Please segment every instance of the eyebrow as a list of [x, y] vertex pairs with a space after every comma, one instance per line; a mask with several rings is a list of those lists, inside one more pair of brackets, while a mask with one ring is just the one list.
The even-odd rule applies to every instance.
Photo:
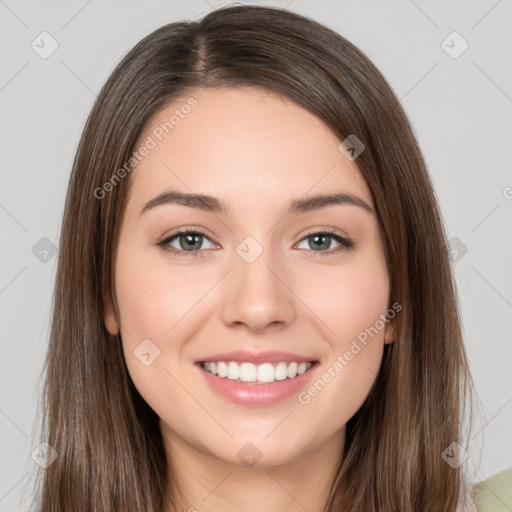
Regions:
[[[139, 215], [141, 215], [154, 208], [162, 205], [173, 204], [177, 204], [209, 212], [228, 215], [230, 210], [226, 203], [214, 197], [202, 194], [198, 194], [184, 193], [172, 190], [163, 192], [147, 202], [146, 202]], [[332, 205], [350, 205], [359, 207], [367, 211], [372, 214], [375, 214], [373, 208], [361, 199], [353, 195], [345, 193], [335, 193], [327, 195], [318, 195], [292, 200], [289, 204], [286, 215], [298, 214], [316, 210]]]

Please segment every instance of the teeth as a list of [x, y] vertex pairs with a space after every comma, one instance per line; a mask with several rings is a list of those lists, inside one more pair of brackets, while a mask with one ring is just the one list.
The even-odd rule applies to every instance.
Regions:
[[[227, 366], [227, 372], [225, 376], [229, 379], [231, 380], [235, 380], [239, 378], [240, 378], [240, 370], [239, 366], [235, 363], [233, 362], [229, 362]], [[223, 375], [218, 373], [217, 373], [219, 377], [223, 377]]]
[[312, 362], [293, 362], [289, 363], [285, 362], [280, 362], [274, 365], [270, 363], [265, 363], [257, 365], [248, 362], [244, 362], [240, 364], [234, 361], [227, 362], [206, 362], [202, 363], [202, 367], [207, 371], [218, 377], [240, 382], [248, 382], [269, 383], [293, 378], [306, 372], [312, 366]]
[[297, 375], [298, 363], [296, 362], [291, 362], [287, 369], [287, 374], [288, 378], [292, 378]]
[[228, 370], [226, 364], [223, 362], [218, 362], [217, 365], [217, 374], [218, 376], [223, 378], [227, 376], [228, 372]]

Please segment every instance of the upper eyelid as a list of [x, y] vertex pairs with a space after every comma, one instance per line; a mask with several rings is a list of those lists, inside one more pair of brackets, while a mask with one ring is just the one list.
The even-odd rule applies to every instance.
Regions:
[[184, 228], [177, 231], [176, 231], [169, 235], [164, 236], [159, 243], [162, 243], [167, 242], [176, 237], [181, 235], [188, 234], [198, 234], [204, 237], [209, 239], [212, 243], [215, 243], [209, 235], [201, 230], [196, 228], [191, 229], [189, 228]]

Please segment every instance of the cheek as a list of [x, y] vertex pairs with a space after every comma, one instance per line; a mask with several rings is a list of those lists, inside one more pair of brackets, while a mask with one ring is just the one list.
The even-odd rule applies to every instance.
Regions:
[[[383, 257], [376, 257], [374, 252], [366, 257], [354, 258], [349, 265], [338, 268], [334, 273], [331, 268], [315, 274], [315, 287], [308, 287], [307, 303], [314, 305], [311, 309], [316, 317], [322, 321], [315, 324], [322, 327], [322, 335], [327, 341], [323, 368], [317, 385], [303, 396], [302, 404], [310, 404], [308, 408], [320, 417], [330, 415], [334, 428], [345, 423], [363, 403], [378, 373], [383, 353], [385, 329], [387, 322], [382, 320], [388, 308], [389, 288], [387, 268]], [[302, 293], [307, 294], [304, 287]]]
[[121, 315], [121, 321], [129, 337], [146, 338], [153, 339], [158, 344], [166, 338], [177, 323], [190, 311], [194, 304], [205, 291], [205, 283], [182, 267], [166, 265], [165, 258], [155, 250], [152, 254], [148, 255], [147, 251], [138, 251], [136, 247], [132, 248], [127, 248], [122, 257], [118, 258], [116, 280], [116, 289]]
[[341, 267], [334, 272], [332, 268], [317, 270], [314, 276], [307, 280], [307, 287], [301, 286], [303, 296], [308, 297], [306, 301], [312, 312], [321, 322], [324, 327], [325, 337], [330, 340], [330, 346], [339, 352], [347, 350], [353, 340], [361, 334], [360, 339], [364, 339], [364, 334], [366, 330], [376, 326], [378, 334], [372, 329], [373, 337], [383, 341], [384, 331], [384, 324], [379, 320], [379, 316], [387, 311], [389, 296], [389, 285], [387, 269], [383, 260], [376, 258], [361, 258]]
[[[198, 314], [203, 314], [208, 302], [207, 292], [214, 286], [219, 277], [211, 271], [192, 271], [190, 266], [168, 261], [164, 252], [145, 246], [143, 242], [133, 243], [133, 238], [129, 241], [120, 240], [118, 256], [116, 264], [116, 291], [121, 317], [123, 350], [128, 370], [139, 392], [155, 410], [160, 410], [157, 401], [161, 390], [167, 389], [171, 395], [182, 392], [169, 375], [181, 375], [182, 365], [188, 365], [191, 361], [182, 361], [185, 356], [183, 349], [187, 346], [187, 342], [200, 328], [203, 322], [196, 320]], [[149, 352], [149, 360], [157, 355], [148, 367], [142, 364], [138, 355]]]
[[169, 267], [158, 252], [138, 248], [135, 244], [123, 246], [121, 241], [116, 266], [116, 292], [121, 316], [122, 334], [122, 347], [128, 372], [139, 393], [148, 404], [159, 416], [169, 414], [169, 404], [181, 403], [180, 407], [194, 407], [188, 401], [176, 379], [181, 380], [179, 372], [181, 349], [190, 334], [181, 330], [186, 326], [190, 311], [197, 299], [198, 291], [185, 277], [186, 273]]
[[[317, 275], [315, 293], [309, 295], [308, 300], [315, 304], [314, 313], [322, 320], [323, 334], [328, 343], [327, 354], [322, 368], [315, 381], [299, 395], [298, 399], [304, 408], [304, 413], [313, 419], [311, 425], [315, 437], [320, 440], [333, 433], [347, 422], [357, 411], [367, 397], [378, 373], [382, 358], [386, 322], [382, 321], [388, 308], [389, 286], [387, 270], [384, 259], [372, 257], [367, 259], [363, 258], [335, 272]], [[330, 426], [325, 428], [321, 424]]]

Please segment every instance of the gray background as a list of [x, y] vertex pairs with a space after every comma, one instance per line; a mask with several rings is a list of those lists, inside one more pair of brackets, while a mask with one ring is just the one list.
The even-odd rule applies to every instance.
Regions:
[[[512, 59], [511, 0], [459, 1], [315, 1], [287, 0], [260, 3], [282, 7], [312, 17], [341, 33], [366, 53], [388, 79], [411, 119], [434, 182], [453, 251], [453, 264], [461, 301], [465, 339], [481, 407], [468, 447], [469, 457], [465, 463], [476, 482], [512, 465], [512, 278], [509, 265], [512, 260], [512, 176], [511, 167]], [[196, 19], [227, 2], [204, 1], [41, 1], [0, 0], [1, 66], [0, 70], [1, 166], [0, 220], [2, 232], [0, 283], [1, 328], [0, 391], [0, 511], [25, 510], [28, 482], [36, 464], [30, 454], [41, 441], [33, 429], [39, 395], [36, 385], [46, 351], [52, 290], [57, 263], [50, 246], [57, 245], [67, 182], [81, 131], [96, 94], [119, 60], [140, 39], [163, 24], [183, 19]], [[56, 52], [44, 59], [31, 46], [33, 41], [40, 52], [51, 48], [49, 38], [41, 42], [43, 30], [59, 43]], [[464, 42], [453, 35], [443, 42], [455, 30], [470, 45], [457, 59]]]

